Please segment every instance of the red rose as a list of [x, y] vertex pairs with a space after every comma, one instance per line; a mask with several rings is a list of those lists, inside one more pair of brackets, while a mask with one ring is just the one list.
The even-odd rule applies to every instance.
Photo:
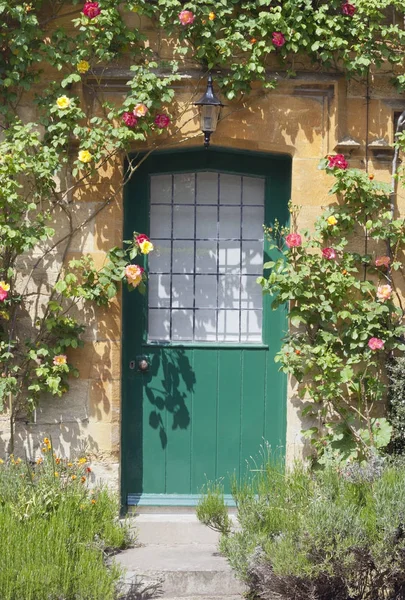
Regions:
[[163, 129], [167, 127], [170, 123], [170, 118], [168, 115], [162, 114], [157, 114], [154, 121], [158, 128]]
[[101, 12], [101, 10], [98, 2], [86, 2], [84, 5], [82, 13], [90, 19], [92, 19], [98, 16]]
[[273, 32], [272, 37], [272, 42], [274, 46], [278, 47], [282, 47], [286, 42], [285, 36], [280, 32]]
[[145, 234], [139, 234], [136, 238], [136, 243], [139, 244], [140, 244], [146, 241], [150, 241], [149, 237]]
[[347, 169], [349, 165], [342, 154], [338, 154], [334, 156], [329, 156], [328, 159], [329, 160], [328, 165], [329, 168], [338, 168], [343, 170]]
[[297, 247], [301, 246], [302, 240], [301, 236], [299, 234], [295, 233], [289, 233], [285, 238], [286, 245], [290, 248]]
[[123, 112], [122, 118], [125, 124], [129, 127], [135, 127], [137, 124], [137, 119], [133, 113], [129, 112], [125, 112], [124, 114]]
[[325, 259], [329, 260], [333, 260], [336, 259], [337, 255], [336, 251], [332, 248], [331, 247], [327, 247], [327, 248], [322, 249], [322, 255]]
[[342, 14], [352, 17], [355, 13], [356, 11], [356, 7], [348, 2], [344, 2], [341, 6]]

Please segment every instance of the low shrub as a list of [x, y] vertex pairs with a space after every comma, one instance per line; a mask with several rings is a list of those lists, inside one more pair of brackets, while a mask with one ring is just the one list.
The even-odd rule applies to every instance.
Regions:
[[106, 566], [106, 558], [112, 553], [127, 546], [129, 542], [128, 529], [118, 521], [119, 508], [117, 498], [105, 488], [90, 490], [87, 484], [91, 468], [84, 456], [74, 463], [58, 458], [53, 452], [51, 443], [45, 438], [43, 459], [38, 460], [35, 465], [13, 457], [0, 465], [0, 600], [113, 600], [117, 595], [117, 587], [121, 573], [117, 566]]
[[[269, 600], [276, 597], [287, 600], [397, 600], [405, 598], [405, 466], [391, 462], [383, 463], [377, 458], [369, 464], [363, 466], [353, 465], [340, 469], [329, 467], [322, 471], [312, 472], [299, 465], [287, 473], [269, 461], [251, 481], [234, 487], [233, 494], [237, 505], [239, 525], [233, 531], [222, 529], [220, 547], [239, 577], [247, 583], [253, 597]], [[223, 520], [212, 509], [220, 505], [221, 495], [216, 488], [207, 492], [200, 504], [199, 513], [204, 515], [204, 522], [214, 527]]]

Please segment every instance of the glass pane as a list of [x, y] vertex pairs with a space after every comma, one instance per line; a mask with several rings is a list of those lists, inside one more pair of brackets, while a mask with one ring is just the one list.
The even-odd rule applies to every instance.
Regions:
[[193, 310], [172, 310], [172, 340], [193, 340]]
[[240, 300], [240, 275], [220, 275], [219, 278], [218, 301], [218, 305], [220, 308], [233, 309], [238, 309]]
[[194, 273], [194, 241], [182, 240], [173, 240], [173, 254], [172, 273]]
[[172, 275], [172, 306], [175, 308], [184, 308], [193, 309], [193, 300], [194, 296], [193, 291], [193, 275]]
[[264, 205], [264, 185], [265, 181], [261, 178], [256, 178], [243, 176], [243, 188], [242, 201], [243, 205]]
[[170, 309], [159, 309], [149, 308], [148, 321], [148, 334], [149, 340], [170, 340]]
[[179, 238], [194, 239], [194, 206], [173, 206], [173, 238]]
[[151, 205], [150, 224], [150, 236], [152, 239], [161, 238], [171, 238], [171, 206], [161, 205]]
[[195, 304], [196, 308], [216, 308], [217, 304], [217, 280], [216, 275], [197, 275], [195, 279]]
[[209, 206], [197, 206], [196, 209], [197, 213], [196, 218], [196, 238], [217, 238], [217, 208]]
[[263, 299], [262, 287], [256, 282], [257, 276], [255, 275], [242, 275], [241, 280], [241, 308], [262, 309]]
[[170, 275], [149, 274], [148, 284], [149, 298], [149, 306], [152, 308], [170, 307]]
[[194, 204], [195, 200], [195, 174], [193, 173], [191, 174], [178, 174], [174, 175], [174, 193], [173, 200], [175, 204], [178, 203], [183, 204], [185, 203], [190, 204]]
[[196, 241], [196, 272], [209, 273], [213, 272], [216, 273], [217, 269], [217, 241]]
[[239, 314], [240, 314], [238, 310], [218, 310], [218, 341], [230, 342], [234, 342], [234, 343], [239, 341]]
[[219, 272], [224, 273], [240, 273], [240, 268], [241, 254], [240, 243], [239, 241], [219, 241]]
[[262, 311], [256, 310], [246, 310], [241, 312], [241, 342], [261, 342], [262, 338]]
[[172, 175], [155, 175], [151, 177], [150, 186], [150, 195], [151, 203], [171, 203], [172, 197]]
[[221, 174], [220, 179], [220, 204], [241, 204], [241, 184], [242, 178], [241, 176], [233, 175]]
[[264, 207], [254, 207], [248, 206], [243, 208], [242, 229], [243, 239], [252, 239], [263, 240], [264, 236], [263, 230], [264, 214]]
[[220, 220], [219, 235], [221, 239], [226, 238], [232, 238], [241, 239], [241, 212], [240, 207], [220, 206]]
[[196, 200], [197, 204], [218, 204], [218, 173], [204, 172], [206, 173], [197, 173], [197, 189]]
[[212, 310], [203, 310], [205, 309], [195, 311], [195, 341], [216, 341], [216, 311]]
[[149, 273], [156, 273], [160, 272], [166, 273], [170, 273], [171, 255], [171, 244], [170, 240], [165, 240], [153, 239], [154, 251], [148, 255], [148, 259]]
[[261, 275], [263, 271], [263, 242], [257, 242], [254, 241], [250, 242], [242, 242], [242, 266], [241, 273], [247, 273]]

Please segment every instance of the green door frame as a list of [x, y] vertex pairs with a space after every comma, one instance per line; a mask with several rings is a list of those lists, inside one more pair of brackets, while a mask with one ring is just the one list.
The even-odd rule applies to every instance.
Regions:
[[[152, 154], [145, 160], [125, 187], [124, 194], [124, 239], [131, 239], [134, 225], [138, 232], [149, 234], [149, 204], [144, 199], [149, 197], [149, 178], [150, 174], [180, 173], [209, 170], [213, 170], [213, 159], [215, 164], [215, 170], [225, 173], [236, 173], [249, 176], [266, 176], [265, 224], [271, 224], [277, 219], [281, 224], [287, 225], [289, 220], [288, 203], [291, 191], [291, 170], [292, 160], [290, 156], [213, 147], [207, 149], [193, 148], [159, 151]], [[145, 343], [147, 332], [147, 302], [138, 292], [129, 293], [125, 288], [123, 294], [122, 378], [121, 487], [122, 506], [126, 506], [128, 494], [135, 491], [130, 489], [130, 479], [142, 481], [142, 461], [141, 450], [135, 448], [135, 440], [142, 437], [142, 379], [135, 376], [134, 362], [136, 358], [135, 340], [142, 339]], [[284, 400], [278, 408], [277, 424], [282, 431], [280, 442], [284, 449], [286, 433], [286, 376], [279, 372], [274, 362], [270, 374], [279, 382]], [[281, 337], [287, 328], [287, 307], [279, 308], [280, 322], [276, 335]], [[267, 324], [271, 313], [270, 300], [266, 299], [263, 308], [263, 331], [268, 330]], [[273, 257], [266, 241], [264, 251], [265, 262]], [[133, 199], [138, 197], [144, 200], [138, 203]], [[269, 344], [269, 339], [263, 339], [264, 344]]]

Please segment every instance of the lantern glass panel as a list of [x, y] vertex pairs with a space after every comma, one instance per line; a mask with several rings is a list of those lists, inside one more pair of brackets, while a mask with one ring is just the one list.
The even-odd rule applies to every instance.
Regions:
[[204, 132], [213, 132], [216, 130], [220, 107], [213, 105], [202, 105], [201, 108], [201, 130]]

